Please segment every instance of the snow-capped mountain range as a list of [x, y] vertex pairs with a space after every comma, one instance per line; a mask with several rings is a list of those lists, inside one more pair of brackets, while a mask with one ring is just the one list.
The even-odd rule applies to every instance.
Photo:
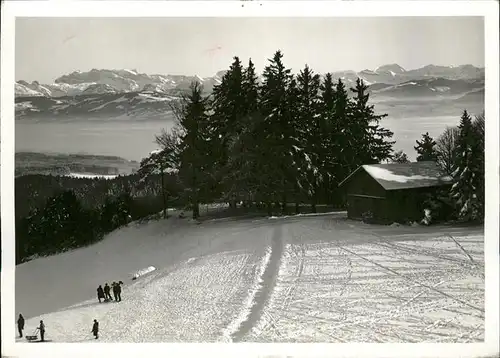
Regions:
[[196, 81], [202, 83], [206, 92], [210, 92], [214, 85], [221, 83], [221, 79], [225, 71], [218, 72], [214, 77], [202, 78], [196, 75], [192, 76], [178, 75], [162, 75], [156, 74], [150, 75], [143, 73], [139, 73], [135, 70], [125, 70], [92, 69], [91, 71], [85, 72], [76, 71], [58, 78], [51, 84], [41, 84], [37, 81], [30, 83], [21, 80], [16, 82], [15, 89], [16, 97], [37, 96], [54, 97], [58, 97], [99, 94], [122, 93], [146, 91], [167, 92], [174, 90], [188, 90], [191, 82]]
[[[201, 83], [206, 93], [210, 93], [215, 85], [220, 84], [225, 71], [219, 71], [214, 76], [205, 78], [195, 75], [168, 75], [139, 73], [135, 70], [124, 70], [93, 69], [87, 72], [76, 71], [58, 78], [51, 84], [42, 84], [36, 81], [29, 83], [25, 81], [17, 81], [15, 85], [16, 105], [16, 118], [23, 118], [29, 116], [63, 116], [93, 114], [91, 116], [117, 116], [148, 117], [162, 115], [170, 109], [170, 102], [177, 99], [180, 93], [185, 92], [193, 81]], [[369, 87], [373, 97], [380, 98], [438, 97], [465, 96], [470, 100], [484, 98], [484, 68], [478, 68], [471, 65], [453, 66], [440, 66], [430, 65], [417, 69], [407, 70], [396, 64], [387, 64], [374, 70], [350, 71], [338, 71], [333, 73], [334, 80], [341, 79], [350, 88], [358, 78], [362, 78]]]

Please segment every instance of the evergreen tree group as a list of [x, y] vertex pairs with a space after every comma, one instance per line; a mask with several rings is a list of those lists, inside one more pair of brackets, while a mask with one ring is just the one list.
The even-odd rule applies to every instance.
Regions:
[[[142, 170], [150, 172], [147, 176], [141, 173], [109, 179], [92, 179], [45, 175], [27, 175], [16, 178], [16, 206], [16, 263], [24, 262], [34, 256], [53, 254], [91, 244], [101, 239], [106, 234], [134, 220], [138, 220], [159, 213], [166, 203], [162, 199], [162, 186], [168, 193], [168, 205], [177, 206], [185, 205], [179, 194], [182, 190], [174, 173], [163, 173], [155, 172], [153, 163], [149, 162]], [[156, 163], [165, 166], [168, 163]]]
[[359, 78], [354, 88], [348, 89], [340, 78], [336, 83], [329, 72], [322, 78], [307, 65], [296, 76], [284, 65], [282, 52], [278, 50], [265, 66], [260, 83], [251, 59], [245, 67], [237, 56], [219, 84], [215, 86], [211, 96], [204, 98], [199, 83], [193, 83], [190, 92], [174, 110], [179, 124], [179, 157], [178, 164], [179, 176], [188, 196], [195, 219], [199, 214], [198, 204], [203, 201], [224, 200], [234, 205], [240, 201], [265, 205], [270, 213], [273, 205], [279, 204], [285, 213], [288, 203], [295, 203], [297, 209], [300, 202], [310, 203], [314, 211], [317, 203], [342, 206], [342, 197], [337, 189], [338, 185], [346, 176], [360, 165], [378, 163], [392, 157], [392, 132], [380, 126], [380, 120], [387, 115], [377, 115], [369, 101], [368, 87]]
[[[199, 204], [217, 201], [229, 202], [232, 207], [238, 202], [267, 208], [269, 215], [278, 205], [284, 214], [293, 202], [298, 213], [300, 203], [309, 204], [315, 213], [318, 203], [344, 208], [343, 196], [337, 185], [360, 165], [380, 163], [389, 160], [400, 163], [409, 163], [408, 157], [401, 151], [393, 153], [392, 132], [379, 124], [386, 114], [377, 114], [369, 101], [368, 87], [359, 78], [353, 88], [348, 89], [341, 79], [334, 81], [332, 74], [318, 75], [307, 65], [295, 76], [284, 64], [282, 51], [277, 51], [265, 67], [260, 81], [251, 59], [245, 67], [237, 56], [210, 97], [204, 97], [201, 85], [195, 81], [179, 102], [171, 105], [178, 124], [170, 131], [159, 134], [155, 140], [162, 147], [143, 160], [138, 173], [110, 180], [98, 180], [32, 175], [16, 178], [16, 262], [21, 262], [36, 254], [49, 254], [93, 243], [109, 232], [131, 221], [146, 217], [162, 210], [166, 218], [168, 205], [192, 208], [194, 219], [199, 216]], [[456, 218], [463, 220], [482, 220], [484, 216], [485, 186], [485, 126], [484, 113], [473, 120], [465, 110], [457, 127], [448, 128], [435, 142], [427, 132], [416, 143], [417, 161], [436, 161], [454, 181], [451, 190], [433, 199], [435, 206], [453, 207]]]
[[465, 109], [457, 127], [447, 127], [435, 142], [428, 132], [422, 135], [422, 141], [416, 141], [417, 161], [429, 160], [436, 161], [443, 171], [452, 178], [452, 188], [447, 192], [439, 192], [437, 199], [442, 202], [446, 202], [446, 208], [452, 212], [444, 217], [451, 217], [463, 221], [484, 221], [485, 191], [485, 118], [483, 113], [473, 120]]
[[455, 150], [455, 159], [452, 176], [455, 181], [451, 190], [451, 195], [457, 207], [457, 215], [459, 219], [470, 221], [482, 220], [484, 218], [485, 162], [484, 156], [485, 152], [484, 141], [484, 116], [478, 116], [474, 122], [468, 113], [465, 109], [458, 127], [460, 132]]

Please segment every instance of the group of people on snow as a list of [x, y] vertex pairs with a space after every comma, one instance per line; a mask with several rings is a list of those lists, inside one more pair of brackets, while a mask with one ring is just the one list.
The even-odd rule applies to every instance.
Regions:
[[[18, 317], [17, 323], [19, 335], [21, 339], [23, 337], [23, 333], [25, 322], [25, 320], [22, 314], [20, 313]], [[44, 320], [40, 320], [40, 325], [36, 328], [35, 332], [39, 331], [40, 333], [40, 340], [41, 342], [45, 342], [45, 325], [43, 321]], [[98, 339], [99, 326], [99, 322], [95, 319], [94, 320], [93, 325], [91, 331], [95, 338], [96, 339]]]
[[[103, 288], [100, 284], [97, 290], [97, 297], [100, 304], [103, 299], [105, 303], [106, 302], [113, 301], [117, 302], [121, 302], [121, 294], [123, 282], [119, 281], [117, 282], [113, 282], [110, 287], [107, 282]], [[18, 317], [17, 324], [20, 339], [23, 337], [23, 332], [25, 324], [25, 320], [21, 312]], [[45, 341], [45, 325], [43, 321], [44, 320], [40, 320], [40, 325], [37, 327], [35, 332], [38, 331], [40, 332], [40, 341], [43, 342]], [[91, 331], [96, 340], [98, 339], [99, 327], [99, 322], [94, 318], [92, 329]], [[113, 297], [111, 295], [111, 291], [113, 293]]]
[[103, 299], [105, 303], [113, 300], [110, 293], [112, 289], [115, 303], [116, 302], [120, 302], [121, 300], [121, 285], [124, 283], [121, 281], [117, 282], [113, 282], [110, 288], [107, 282], [106, 284], [105, 282], [104, 289], [101, 284], [97, 289], [97, 296], [99, 303], [103, 302], [100, 300]]
[[[22, 314], [20, 313], [18, 317], [17, 323], [19, 335], [21, 339], [23, 337], [23, 333], [25, 322], [25, 320]], [[37, 327], [35, 332], [38, 331], [40, 332], [41, 341], [44, 342], [45, 340], [45, 325], [43, 321], [44, 320], [40, 320], [39, 326]]]

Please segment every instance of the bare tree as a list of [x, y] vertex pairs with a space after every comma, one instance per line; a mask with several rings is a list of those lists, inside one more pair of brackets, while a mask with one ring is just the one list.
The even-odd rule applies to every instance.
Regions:
[[169, 131], [163, 129], [160, 135], [155, 136], [156, 142], [162, 149], [155, 150], [149, 154], [149, 156], [141, 160], [139, 172], [141, 178], [140, 182], [143, 183], [150, 177], [154, 175], [159, 175], [161, 180], [161, 191], [163, 199], [163, 214], [164, 218], [168, 218], [167, 209], [167, 191], [165, 187], [165, 173], [169, 174], [178, 172], [180, 147], [182, 133], [182, 129], [177, 122]]
[[457, 143], [460, 133], [459, 127], [446, 127], [445, 131], [440, 135], [436, 141], [437, 163], [448, 175], [452, 174], [455, 161], [456, 157], [456, 149]]
[[473, 122], [474, 128], [476, 129], [478, 136], [484, 140], [485, 136], [485, 115], [484, 110], [481, 114], [476, 116], [474, 121]]
[[167, 209], [167, 192], [164, 180], [165, 173], [174, 173], [178, 171], [177, 166], [177, 159], [175, 156], [175, 151], [168, 148], [163, 148], [165, 149], [152, 151], [149, 156], [141, 160], [139, 172], [141, 178], [141, 182], [144, 182], [149, 177], [153, 175], [159, 175], [161, 180], [161, 191], [163, 199], [163, 217], [168, 218]]
[[155, 141], [161, 148], [177, 155], [178, 155], [181, 142], [181, 139], [183, 134], [183, 130], [181, 126], [176, 122], [173, 127], [169, 130], [162, 129], [161, 134], [155, 136]]

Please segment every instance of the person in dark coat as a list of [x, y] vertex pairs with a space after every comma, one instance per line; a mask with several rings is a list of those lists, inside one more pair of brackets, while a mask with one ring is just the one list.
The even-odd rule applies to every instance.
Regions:
[[123, 284], [122, 280], [121, 282], [120, 280], [116, 285], [116, 292], [118, 293], [116, 293], [118, 301], [119, 302], [121, 302], [121, 284]]
[[112, 298], [110, 292], [110, 287], [107, 282], [104, 287], [105, 301], [112, 300]]
[[97, 289], [97, 297], [99, 301], [99, 303], [101, 303], [101, 299], [105, 299], [105, 294], [103, 289], [101, 285], [99, 285], [99, 287]]
[[19, 316], [17, 321], [18, 331], [21, 339], [23, 337], [23, 333], [25, 322], [24, 318], [21, 313]]
[[40, 326], [38, 328], [40, 332], [41, 340], [42, 342], [46, 341], [44, 340], [45, 330], [45, 326], [42, 319], [41, 321], [40, 319]]
[[93, 328], [92, 326], [92, 331], [91, 331], [95, 337], [95, 339], [98, 339], [99, 324], [97, 320], [95, 319], [94, 318]]
[[117, 303], [118, 299], [118, 292], [117, 283], [115, 282], [113, 282], [111, 286], [112, 288], [114, 299]]

